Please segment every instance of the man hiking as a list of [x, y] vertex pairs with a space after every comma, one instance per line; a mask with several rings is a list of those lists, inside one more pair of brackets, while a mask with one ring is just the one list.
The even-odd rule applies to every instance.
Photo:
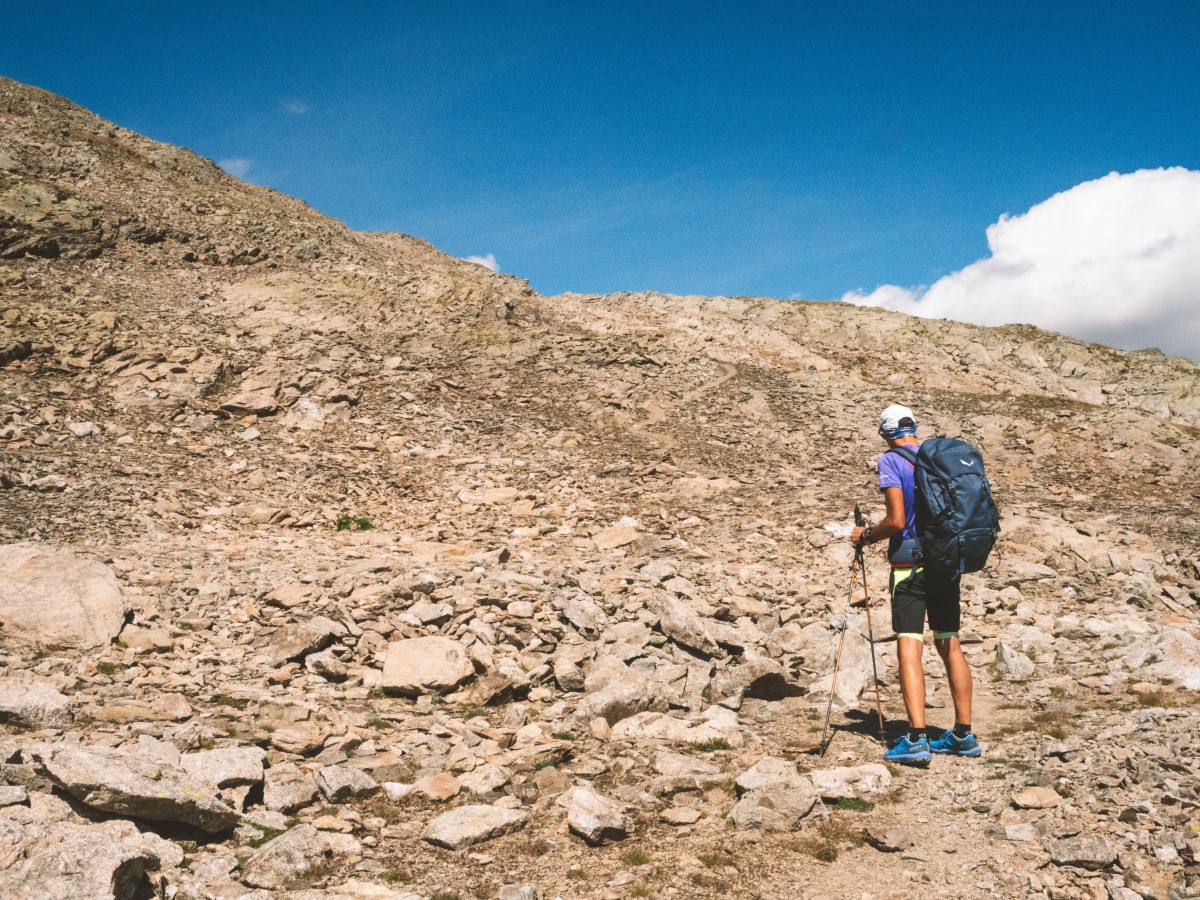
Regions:
[[[852, 529], [851, 540], [858, 547], [887, 540], [891, 572], [890, 583], [893, 629], [897, 635], [900, 684], [908, 719], [908, 732], [897, 739], [885, 754], [886, 760], [913, 765], [928, 765], [932, 753], [977, 757], [983, 752], [971, 729], [972, 709], [972, 676], [959, 642], [960, 612], [960, 574], [921, 564], [914, 468], [915, 454], [922, 444], [916, 437], [917, 424], [912, 410], [900, 405], [890, 405], [880, 416], [879, 432], [891, 449], [878, 459], [879, 484], [886, 503], [886, 516], [880, 523]], [[955, 713], [955, 726], [931, 742], [926, 734], [925, 685], [922, 659], [924, 626], [927, 617], [936, 648], [946, 667]]]

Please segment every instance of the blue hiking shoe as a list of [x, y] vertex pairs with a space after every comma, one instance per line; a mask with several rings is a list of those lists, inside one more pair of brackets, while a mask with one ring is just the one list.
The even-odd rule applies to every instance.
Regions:
[[969, 733], [964, 737], [960, 738], [954, 735], [953, 730], [947, 730], [940, 736], [930, 742], [930, 749], [933, 753], [954, 755], [966, 757], [978, 757], [982, 755], [982, 748], [973, 733]]
[[931, 759], [931, 748], [929, 740], [924, 737], [915, 742], [910, 741], [907, 735], [902, 735], [894, 741], [891, 748], [883, 754], [886, 761], [916, 766], [927, 766]]

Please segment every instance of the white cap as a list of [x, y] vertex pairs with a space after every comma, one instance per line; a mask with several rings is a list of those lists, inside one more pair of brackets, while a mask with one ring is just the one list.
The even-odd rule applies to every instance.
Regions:
[[879, 427], [880, 433], [886, 437], [892, 437], [902, 428], [901, 423], [904, 419], [910, 420], [914, 429], [916, 425], [916, 417], [908, 407], [897, 404], [889, 405], [881, 414]]

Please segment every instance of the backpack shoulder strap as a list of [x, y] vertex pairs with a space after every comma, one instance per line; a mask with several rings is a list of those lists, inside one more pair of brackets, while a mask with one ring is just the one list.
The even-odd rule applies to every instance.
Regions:
[[917, 453], [910, 448], [902, 445], [902, 446], [890, 448], [887, 452], [899, 455], [915, 467], [917, 463]]

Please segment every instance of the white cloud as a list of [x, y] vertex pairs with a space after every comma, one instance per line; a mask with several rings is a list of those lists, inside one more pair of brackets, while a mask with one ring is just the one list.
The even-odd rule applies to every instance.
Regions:
[[1059, 193], [1017, 216], [1003, 216], [986, 230], [991, 255], [940, 279], [930, 286], [911, 289], [886, 284], [869, 293], [857, 291], [844, 294], [842, 301], [881, 307], [926, 317], [954, 319], [985, 325], [1024, 323], [1127, 349], [1153, 346], [1200, 361], [1200, 172], [1178, 167], [1121, 174], [1115, 172]]
[[499, 271], [497, 261], [493, 253], [489, 253], [485, 256], [469, 256], [465, 258], [465, 261], [481, 265], [495, 272]]
[[248, 174], [253, 165], [252, 160], [244, 158], [229, 158], [220, 160], [216, 163], [228, 173], [237, 178], [245, 178]]
[[301, 116], [305, 115], [310, 111], [310, 107], [305, 101], [297, 99], [292, 99], [282, 103], [282, 110], [290, 115]]

